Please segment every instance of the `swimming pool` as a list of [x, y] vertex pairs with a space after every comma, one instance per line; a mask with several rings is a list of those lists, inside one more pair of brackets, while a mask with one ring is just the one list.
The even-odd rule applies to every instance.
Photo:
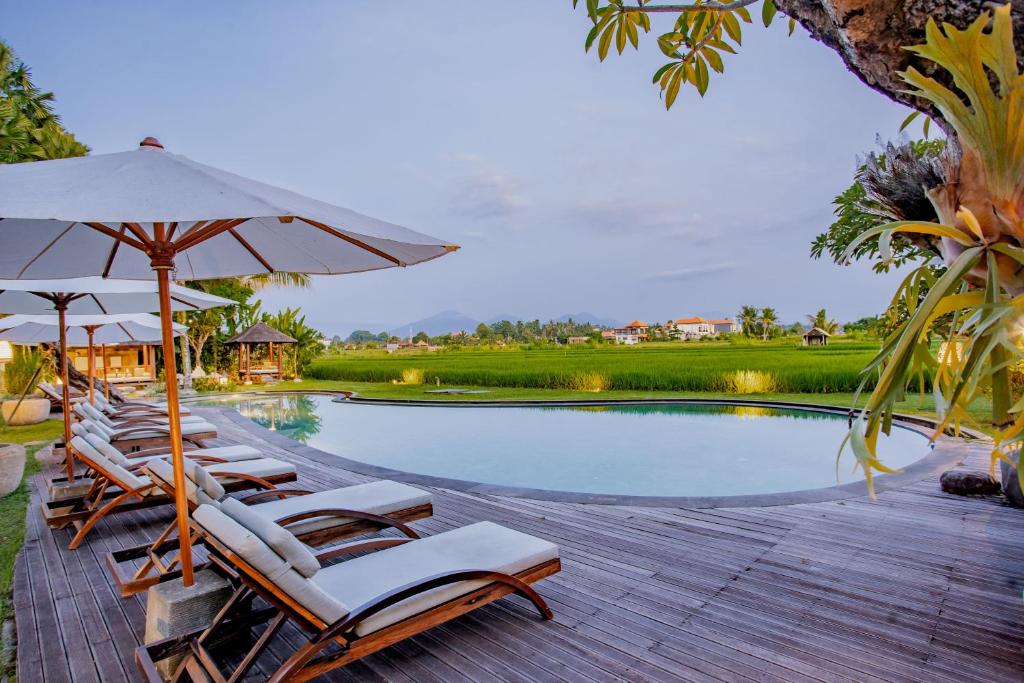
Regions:
[[[513, 487], [627, 496], [744, 496], [823, 488], [861, 480], [860, 471], [852, 472], [853, 456], [847, 449], [839, 463], [837, 481], [836, 452], [847, 431], [846, 416], [816, 411], [731, 405], [671, 404], [552, 407], [478, 407], [375, 405], [352, 402], [333, 402], [331, 396], [312, 394], [242, 394], [202, 399], [198, 404], [231, 408], [263, 426], [325, 452], [371, 465], [425, 475]], [[879, 439], [881, 461], [901, 468], [929, 454], [930, 445], [924, 433], [895, 425], [891, 436]]]

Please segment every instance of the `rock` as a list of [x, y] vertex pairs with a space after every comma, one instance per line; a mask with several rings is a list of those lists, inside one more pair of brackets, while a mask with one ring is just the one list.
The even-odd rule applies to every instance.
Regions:
[[0, 403], [0, 411], [5, 422], [12, 426], [37, 424], [44, 421], [49, 417], [51, 406], [49, 399], [28, 397], [19, 402], [17, 399], [5, 400]]
[[58, 453], [55, 449], [52, 443], [40, 448], [35, 454], [37, 461], [41, 464], [46, 467], [64, 462], [63, 448]]
[[15, 490], [20, 484], [24, 473], [26, 453], [24, 447], [19, 444], [0, 444], [0, 497], [6, 496]]
[[996, 494], [1000, 492], [1000, 484], [989, 473], [983, 473], [959, 470], [949, 470], [942, 474], [940, 480], [941, 487], [944, 492], [957, 495], [979, 495]]
[[1018, 455], [1012, 455], [1008, 457], [1014, 462], [1012, 464], [1003, 460], [1000, 461], [1000, 471], [1002, 486], [1002, 491], [1008, 502], [1013, 505], [1019, 507], [1024, 507], [1024, 493], [1021, 489], [1018, 477], [1018, 469], [1016, 464], [1018, 460]]

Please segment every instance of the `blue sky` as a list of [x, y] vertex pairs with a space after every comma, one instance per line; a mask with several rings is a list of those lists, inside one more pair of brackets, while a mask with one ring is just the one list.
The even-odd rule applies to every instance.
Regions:
[[831, 199], [848, 185], [859, 156], [875, 147], [877, 137], [894, 138], [906, 110], [863, 86], [831, 52], [799, 31], [787, 38], [784, 20], [766, 31], [758, 24], [747, 27], [741, 54], [726, 59], [726, 75], [715, 78], [705, 99], [688, 92], [666, 113], [649, 78], [663, 60], [650, 35], [641, 49], [600, 63], [582, 50], [589, 20], [567, 0], [501, 1], [447, 0], [436, 3], [329, 2], [21, 3], [6, 7], [2, 36], [30, 66], [40, 87], [54, 91], [64, 123], [98, 154], [132, 148], [145, 135], [157, 135], [171, 151], [457, 242], [462, 251], [422, 266], [349, 276], [317, 278], [313, 290], [265, 293], [264, 308], [301, 305], [309, 321], [329, 335], [359, 327], [386, 328], [451, 308], [482, 319], [501, 314], [546, 318], [583, 310], [615, 318], [661, 320], [698, 313], [733, 313], [740, 305], [774, 306], [788, 322], [824, 306], [840, 321], [882, 310], [897, 278], [874, 275], [866, 264], [845, 268], [809, 260], [808, 242], [830, 222]]

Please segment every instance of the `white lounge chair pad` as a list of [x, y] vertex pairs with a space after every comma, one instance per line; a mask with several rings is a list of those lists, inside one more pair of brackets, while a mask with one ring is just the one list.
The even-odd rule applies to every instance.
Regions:
[[[489, 522], [481, 522], [352, 559], [324, 568], [310, 580], [341, 604], [355, 609], [373, 599], [406, 584], [442, 573], [463, 570], [484, 570], [514, 574], [559, 557], [558, 547], [553, 543]], [[467, 581], [437, 588], [392, 606], [364, 621], [357, 629], [359, 636], [368, 634], [466, 594], [484, 585], [484, 581]], [[344, 615], [318, 614], [329, 622]], [[314, 605], [305, 605], [316, 612]]]
[[[239, 444], [235, 445], [194, 449], [185, 451], [185, 457], [198, 456], [211, 456], [231, 462], [250, 460], [263, 457], [261, 452], [251, 446]], [[171, 454], [168, 452], [161, 454], [152, 454], [144, 456], [146, 460], [153, 458], [169, 458]], [[128, 453], [126, 457], [131, 458], [135, 457], [133, 453]]]
[[[382, 480], [373, 482], [270, 501], [253, 505], [250, 510], [271, 522], [287, 516], [318, 509], [347, 509], [385, 516], [398, 511], [431, 503], [432, 498], [430, 493], [408, 485], [388, 480]], [[328, 528], [339, 528], [352, 524], [355, 520], [332, 517], [320, 517], [300, 521], [287, 526], [288, 530], [297, 535]]]
[[[128, 441], [162, 437], [167, 438], [168, 434], [163, 430], [159, 429], [134, 432], [134, 433], [122, 436], [122, 432], [132, 428], [129, 428], [112, 430], [111, 439]], [[196, 422], [183, 422], [181, 425], [181, 431], [184, 436], [208, 433], [216, 434], [217, 430], [215, 426], [208, 422], [204, 421]], [[142, 429], [141, 425], [135, 429]]]
[[[277, 459], [260, 457], [262, 458], [223, 463], [216, 463], [203, 467], [209, 472], [223, 472], [243, 474], [263, 478], [296, 473], [295, 465]], [[218, 479], [223, 483], [232, 481], [232, 479]]]

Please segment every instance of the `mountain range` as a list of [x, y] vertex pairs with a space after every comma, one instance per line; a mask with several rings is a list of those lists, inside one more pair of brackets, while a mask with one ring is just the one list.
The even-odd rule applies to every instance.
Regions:
[[[505, 320], [513, 322], [525, 319], [519, 316], [507, 315], [497, 316], [484, 321], [473, 318], [454, 310], [446, 310], [431, 316], [396, 327], [390, 330], [390, 334], [400, 337], [406, 337], [422, 331], [431, 336], [437, 336], [459, 331], [473, 331], [482, 321], [489, 325]], [[570, 319], [576, 322], [588, 322], [599, 326], [612, 327], [618, 325], [620, 321], [595, 315], [588, 312], [582, 312], [562, 315], [552, 320], [559, 322], [566, 322]]]

